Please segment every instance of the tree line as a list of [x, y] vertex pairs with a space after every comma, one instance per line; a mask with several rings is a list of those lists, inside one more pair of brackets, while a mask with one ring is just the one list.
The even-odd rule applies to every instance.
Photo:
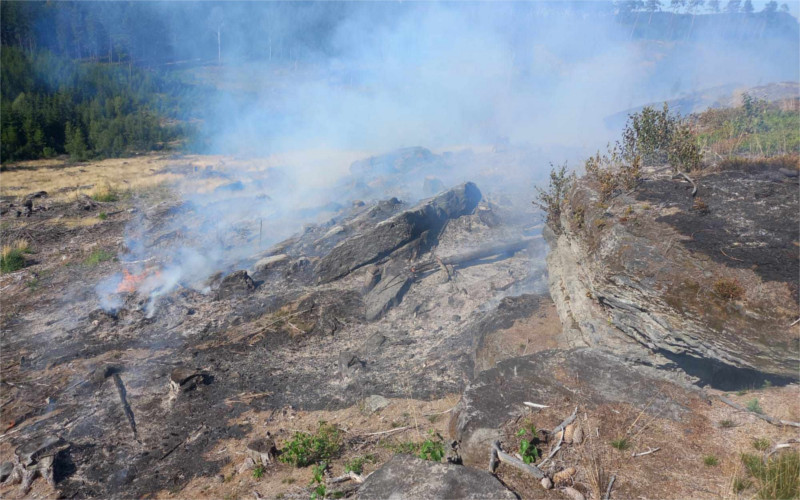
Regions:
[[[615, 1], [615, 6], [619, 12], [628, 12], [637, 11], [652, 12], [667, 11], [675, 13], [698, 14], [704, 11], [708, 13], [717, 14], [724, 12], [731, 14], [741, 13], [748, 14], [753, 14], [755, 9], [751, 0], [729, 0], [724, 3], [719, 0], [626, 0]], [[787, 14], [791, 11], [787, 3], [780, 4], [773, 0], [766, 3], [761, 12], [767, 14], [773, 14], [779, 12]]]
[[140, 68], [105, 64], [76, 62], [42, 50], [29, 53], [17, 47], [4, 45], [0, 54], [0, 65], [2, 69], [0, 109], [0, 160], [7, 161], [42, 158], [67, 153], [77, 160], [98, 157], [118, 156], [126, 153], [159, 149], [169, 142], [186, 136], [186, 126], [176, 122], [171, 124], [167, 117], [179, 115], [180, 110], [175, 96], [180, 94], [180, 84], [168, 81]]

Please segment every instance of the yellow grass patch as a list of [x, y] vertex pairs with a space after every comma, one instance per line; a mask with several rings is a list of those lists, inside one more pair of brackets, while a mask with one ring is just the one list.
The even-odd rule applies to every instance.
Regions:
[[127, 158], [116, 158], [76, 164], [60, 159], [47, 159], [15, 163], [8, 166], [8, 170], [0, 173], [0, 196], [23, 196], [34, 191], [46, 191], [51, 200], [68, 201], [81, 194], [92, 196], [113, 191], [119, 193], [144, 191], [163, 185], [189, 182], [194, 193], [208, 192], [231, 181], [217, 177], [193, 177], [180, 173], [169, 172], [169, 168], [190, 166], [202, 169], [209, 167], [218, 172], [260, 172], [273, 167], [290, 166], [297, 175], [317, 184], [325, 185], [345, 173], [352, 162], [368, 156], [368, 152], [354, 151], [309, 150], [309, 151], [280, 153], [261, 158], [240, 158], [216, 155], [150, 155]]

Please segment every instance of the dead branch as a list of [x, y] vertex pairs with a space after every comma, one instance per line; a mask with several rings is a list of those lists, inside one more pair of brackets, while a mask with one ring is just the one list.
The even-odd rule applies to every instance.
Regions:
[[573, 413], [568, 417], [558, 426], [551, 431], [551, 434], [555, 435], [557, 433], [565, 429], [569, 424], [573, 423], [577, 416], [577, 411], [578, 407], [575, 407]]
[[637, 453], [633, 452], [632, 457], [638, 457], [643, 456], [654, 453], [660, 450], [660, 447], [656, 447], [658, 448], [652, 449], [648, 448], [648, 451]]
[[524, 405], [534, 408], [540, 409], [549, 408], [549, 406], [530, 402], [523, 402]]
[[235, 403], [242, 403], [249, 404], [254, 400], [259, 398], [272, 396], [272, 392], [261, 392], [259, 393], [242, 393], [236, 396], [230, 397], [225, 400], [225, 404], [229, 406], [233, 405]]
[[733, 257], [724, 252], [724, 250], [720, 249], [720, 252], [725, 256], [732, 260], [740, 262], [744, 262], [744, 260]]
[[791, 327], [797, 324], [798, 324], [799, 321], [800, 323], [800, 318], [799, 318], [793, 322], [788, 326]]
[[492, 451], [490, 457], [490, 469], [493, 473], [497, 466], [498, 461], [506, 463], [524, 472], [531, 474], [537, 479], [542, 479], [546, 476], [539, 468], [533, 465], [527, 464], [509, 455], [501, 450], [499, 441], [495, 441], [492, 446]]
[[689, 176], [682, 172], [680, 172], [672, 176], [673, 180], [674, 179], [681, 177], [683, 178], [691, 184], [693, 188], [692, 193], [692, 197], [696, 196], [698, 190], [697, 185]]
[[768, 454], [764, 458], [765, 463], [768, 459], [768, 458], [777, 452], [782, 449], [790, 448], [794, 444], [800, 443], [800, 439], [796, 438], [790, 438], [787, 442], [778, 444], [774, 446]]
[[544, 464], [551, 460], [561, 448], [561, 446], [563, 443], [565, 432], [560, 432], [559, 435], [559, 441], [557, 445], [550, 453], [547, 458], [540, 463], [539, 466], [540, 467], [544, 466]]
[[370, 436], [384, 435], [402, 431], [414, 428], [417, 426], [403, 426], [405, 427], [401, 427], [389, 430], [372, 433], [364, 434], [365, 437]]
[[782, 420], [760, 413], [754, 412], [723, 396], [717, 396], [720, 401], [740, 411], [748, 412], [753, 415], [774, 425], [800, 427], [800, 423], [796, 422]]
[[330, 484], [335, 484], [351, 480], [359, 484], [363, 483], [365, 479], [363, 476], [359, 475], [352, 471], [351, 471], [346, 474], [329, 479], [327, 482]]
[[440, 412], [423, 414], [421, 415], [426, 417], [430, 416], [433, 416], [440, 415], [451, 412], [452, 411], [456, 408], [457, 405], [445, 410]]
[[611, 480], [610, 478], [609, 484], [605, 493], [603, 500], [609, 500], [613, 485], [616, 479], [616, 475], [612, 475]]

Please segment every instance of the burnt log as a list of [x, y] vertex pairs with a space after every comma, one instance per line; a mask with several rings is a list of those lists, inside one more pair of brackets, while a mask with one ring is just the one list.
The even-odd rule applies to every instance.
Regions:
[[471, 213], [481, 199], [481, 193], [474, 183], [468, 182], [421, 203], [412, 209], [403, 212], [355, 236], [345, 240], [332, 249], [318, 264], [316, 270], [320, 284], [338, 279], [363, 266], [379, 260], [422, 236], [428, 230], [427, 240], [435, 239], [448, 220]]

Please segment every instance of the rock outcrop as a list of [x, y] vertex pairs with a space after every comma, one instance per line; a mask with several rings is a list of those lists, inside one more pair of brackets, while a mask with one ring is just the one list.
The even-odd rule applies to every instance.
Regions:
[[507, 489], [491, 474], [468, 467], [422, 460], [408, 455], [397, 455], [368, 477], [358, 492], [358, 498], [374, 500], [383, 499], [414, 498], [426, 499], [445, 498], [472, 499], [517, 499], [516, 495]]
[[797, 280], [798, 190], [791, 178], [767, 169], [756, 173], [739, 170], [708, 173], [696, 179], [700, 192], [693, 198], [690, 185], [666, 172], [650, 171], [635, 192], [619, 194], [610, 201], [601, 201], [595, 184], [582, 178], [573, 189], [561, 218], [562, 232], [548, 237], [552, 250], [548, 258], [550, 288], [570, 344], [609, 348], [627, 359], [666, 368], [680, 368], [700, 382], [726, 390], [769, 382], [779, 384], [798, 380], [800, 344], [796, 333], [789, 325], [797, 316]]
[[330, 282], [396, 251], [402, 247], [416, 243], [427, 246], [448, 220], [471, 213], [481, 199], [481, 193], [475, 184], [468, 182], [421, 203], [415, 207], [394, 216], [366, 230], [360, 234], [351, 236], [337, 245], [320, 261], [316, 269], [321, 283]]

